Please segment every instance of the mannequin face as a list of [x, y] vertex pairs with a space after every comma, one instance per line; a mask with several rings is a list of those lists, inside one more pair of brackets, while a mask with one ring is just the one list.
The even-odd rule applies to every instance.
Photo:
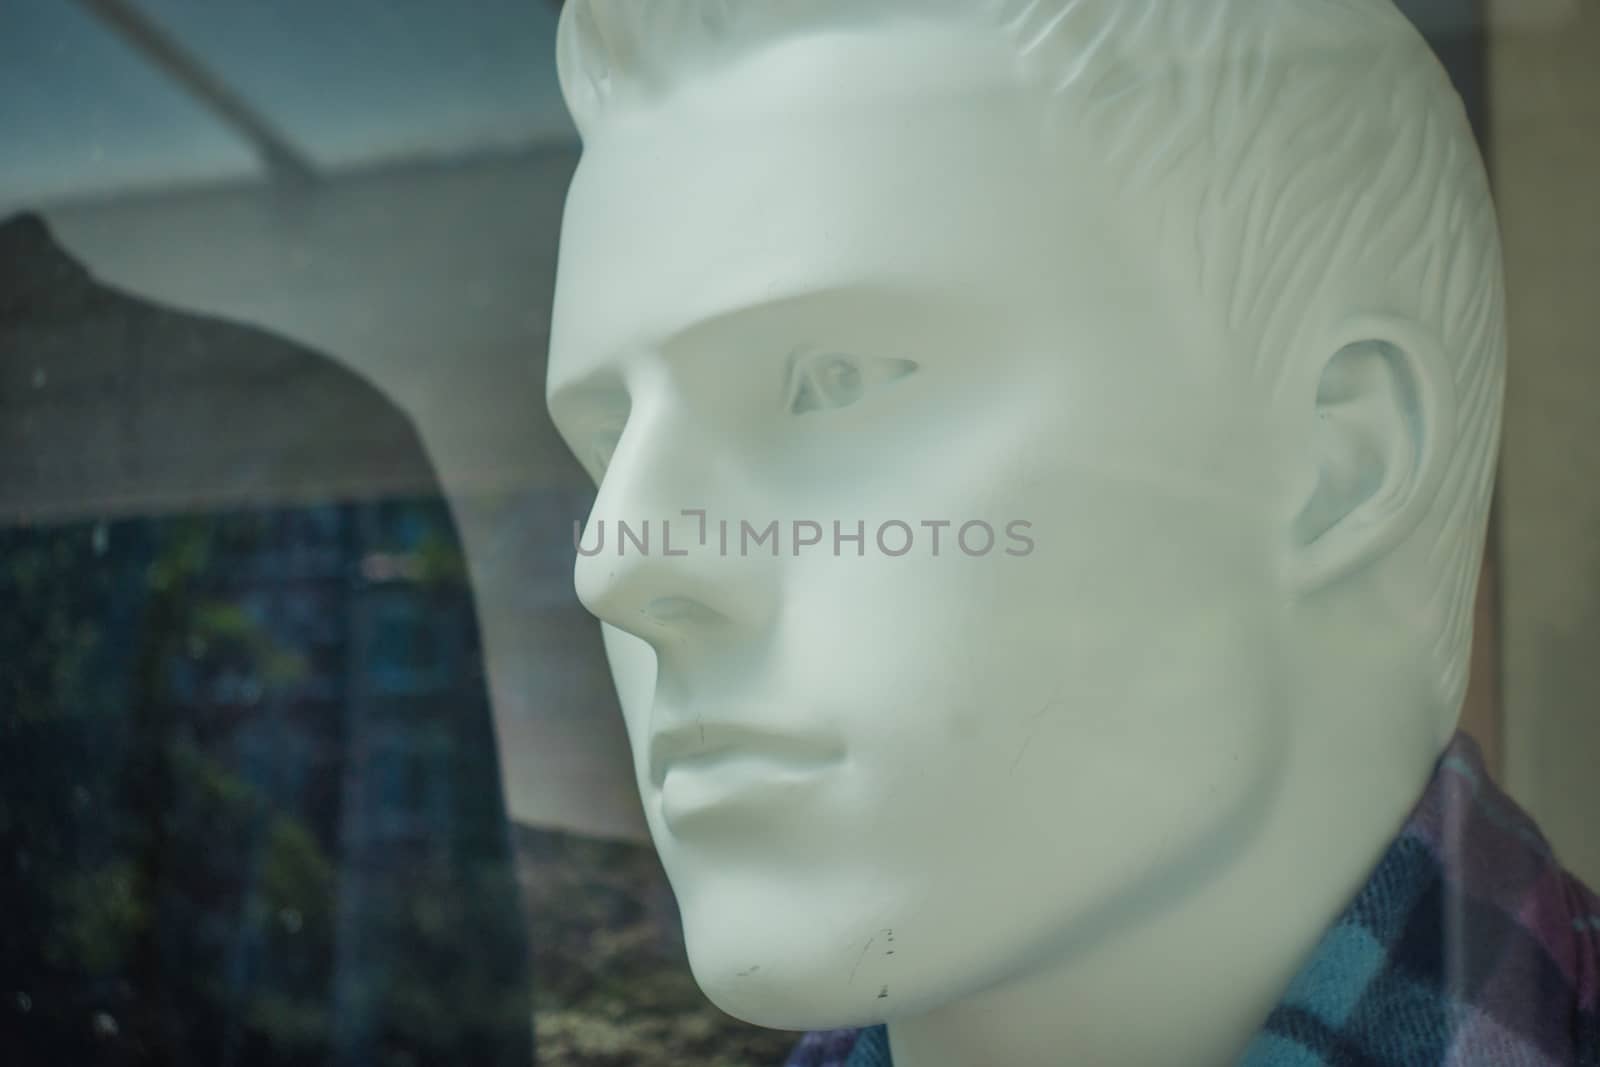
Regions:
[[[726, 1011], [764, 1025], [796, 1028], [857, 1023], [930, 1009], [1114, 937], [1136, 908], [1195, 883], [1264, 802], [1284, 740], [1272, 673], [1284, 641], [1276, 565], [1291, 508], [1266, 409], [1190, 279], [1166, 266], [1153, 228], [1116, 198], [1087, 141], [1046, 147], [1036, 97], [1009, 82], [1010, 54], [951, 31], [809, 38], [713, 74], [648, 109], [617, 116], [587, 144], [565, 217], [549, 383], [555, 421], [601, 483], [584, 544], [603, 548], [577, 564], [578, 595], [604, 621], [647, 816], [682, 909], [692, 965], [702, 987]], [[651, 526], [650, 552], [619, 551], [616, 521]], [[777, 520], [780, 544], [740, 549], [741, 521], [760, 531]], [[822, 541], [794, 552], [794, 522], [818, 524]], [[834, 523], [865, 542], [834, 542]]]

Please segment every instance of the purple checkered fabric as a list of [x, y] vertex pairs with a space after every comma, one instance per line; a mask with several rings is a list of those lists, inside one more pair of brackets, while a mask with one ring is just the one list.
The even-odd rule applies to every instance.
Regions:
[[[1532, 820], [1489, 780], [1475, 745], [1459, 734], [1444, 754], [1424, 796], [1358, 896], [1325, 935], [1307, 966], [1297, 976], [1240, 1062], [1247, 1067], [1600, 1067], [1600, 900], [1560, 867]], [[881, 1027], [807, 1034], [788, 1060], [787, 1067], [892, 1067], [885, 1030]]]

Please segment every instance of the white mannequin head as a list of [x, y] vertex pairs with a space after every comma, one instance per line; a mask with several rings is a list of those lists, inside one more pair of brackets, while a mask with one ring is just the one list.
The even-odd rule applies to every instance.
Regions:
[[[1351, 856], [1386, 834], [1453, 726], [1464, 688], [1472, 596], [1491, 484], [1503, 358], [1499, 253], [1486, 179], [1458, 100], [1424, 44], [1386, 0], [567, 0], [558, 43], [562, 83], [586, 144], [567, 204], [551, 349], [549, 403], [559, 429], [601, 485], [576, 574], [580, 598], [604, 622], [649, 822], [680, 902], [695, 977], [726, 1011], [772, 1027], [841, 1026], [930, 1011], [1014, 978], [1100, 953], [1232, 870], [1349, 885]], [[779, 554], [743, 535], [777, 521]], [[648, 551], [616, 533], [651, 526]]]

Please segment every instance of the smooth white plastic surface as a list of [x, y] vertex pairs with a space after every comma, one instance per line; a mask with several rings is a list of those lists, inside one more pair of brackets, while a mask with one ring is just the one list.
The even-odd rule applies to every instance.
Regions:
[[800, 1029], [889, 1022], [896, 1064], [1223, 1064], [1234, 1058], [1400, 826], [1453, 728], [1465, 682], [1472, 599], [1497, 441], [1503, 354], [1500, 254], [1485, 176], [1458, 100], [1421, 40], [1386, 0], [820, 0], [816, 3], [568, 0], [559, 43], [563, 86], [586, 141], [565, 217], [547, 390], [556, 425], [601, 485], [575, 574], [579, 597], [603, 622], [651, 830], [680, 902], [696, 980], [723, 1009], [761, 1025]]

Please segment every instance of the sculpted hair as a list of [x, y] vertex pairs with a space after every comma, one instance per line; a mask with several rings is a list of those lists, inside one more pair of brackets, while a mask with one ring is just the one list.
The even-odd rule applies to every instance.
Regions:
[[800, 35], [939, 18], [1005, 36], [1016, 57], [1018, 78], [1049, 93], [1052, 136], [1088, 136], [1133, 214], [1156, 229], [1168, 268], [1180, 267], [1197, 278], [1216, 320], [1192, 325], [1247, 360], [1252, 382], [1309, 421], [1321, 367], [1289, 356], [1313, 351], [1342, 318], [1368, 313], [1404, 317], [1432, 333], [1452, 362], [1459, 434], [1440, 491], [1416, 532], [1395, 551], [1382, 579], [1394, 605], [1423, 604], [1434, 640], [1425, 653], [1435, 668], [1443, 727], [1453, 724], [1466, 688], [1473, 609], [1498, 449], [1505, 352], [1502, 252], [1485, 170], [1460, 100], [1430, 49], [1390, 0], [567, 0], [558, 34], [558, 69], [565, 98], [584, 137], [590, 137], [610, 112], [669, 93], [674, 84]]

